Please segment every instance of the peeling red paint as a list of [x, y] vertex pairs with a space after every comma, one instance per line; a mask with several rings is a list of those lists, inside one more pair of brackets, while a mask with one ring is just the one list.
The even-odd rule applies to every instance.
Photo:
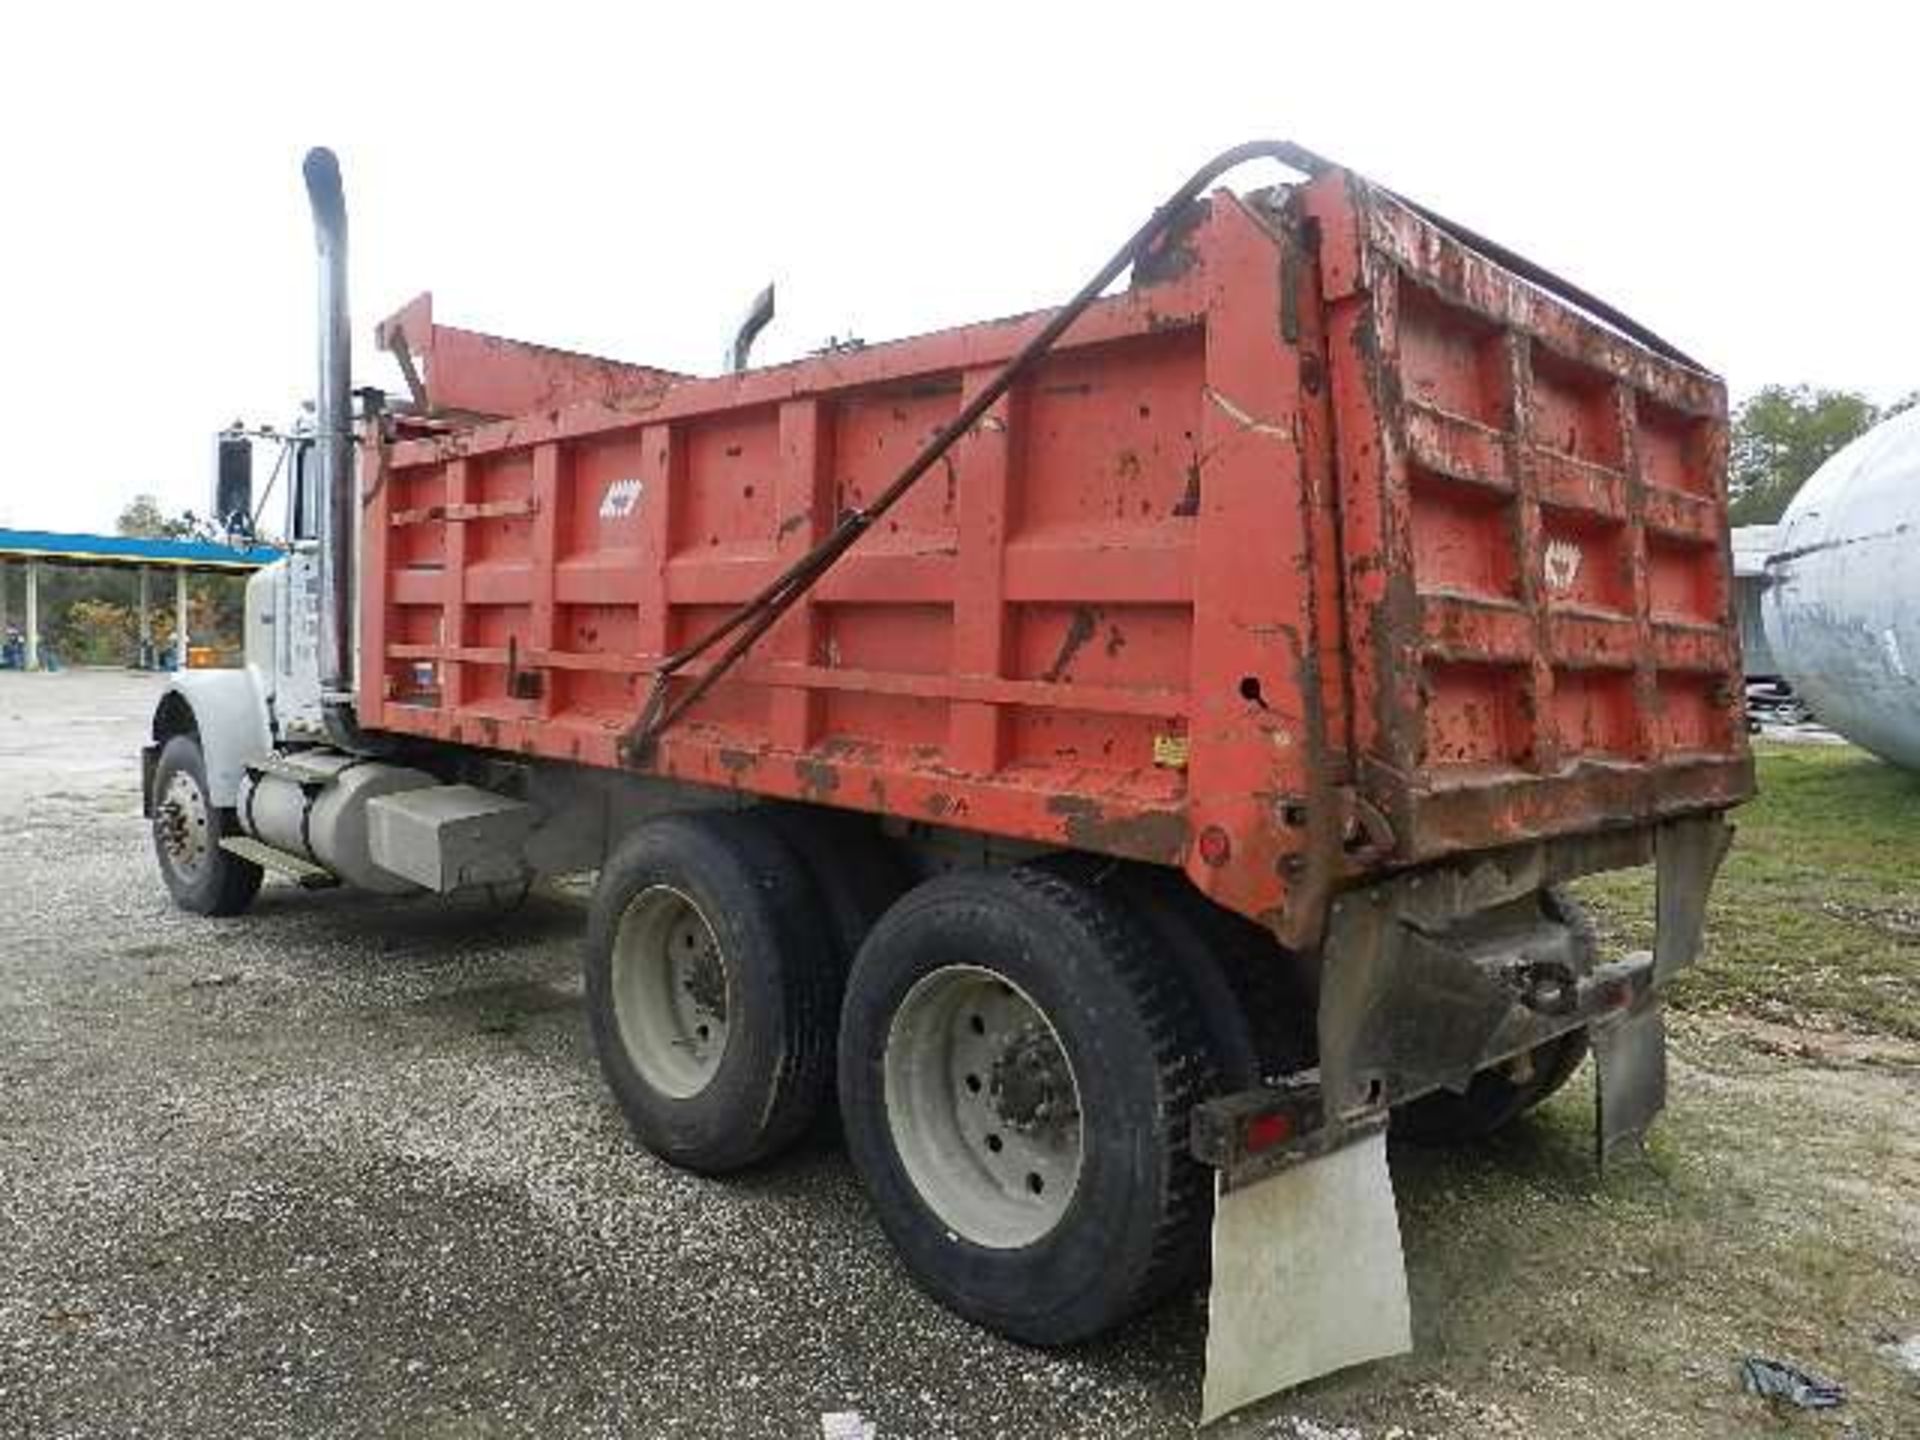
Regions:
[[[1600, 326], [1359, 177], [1336, 169], [1250, 206], [1222, 192], [1194, 210], [1124, 292], [1096, 302], [1050, 356], [947, 453], [941, 469], [860, 541], [657, 746], [654, 774], [1181, 866], [1213, 898], [1308, 945], [1338, 889], [1387, 866], [1735, 804], [1751, 790], [1733, 639], [1725, 627], [1725, 395], [1720, 382]], [[1044, 317], [1020, 317], [703, 381], [438, 328], [418, 305], [393, 322], [432, 362], [446, 408], [513, 417], [364, 447], [363, 721], [371, 728], [609, 766], [661, 659], [718, 624], [869, 496], [1032, 336]], [[435, 665], [440, 692], [409, 690], [419, 663]]]

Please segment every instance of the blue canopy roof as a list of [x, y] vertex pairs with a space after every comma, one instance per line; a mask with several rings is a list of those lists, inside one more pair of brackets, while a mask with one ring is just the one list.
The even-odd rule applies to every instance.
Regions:
[[169, 566], [199, 569], [254, 569], [280, 559], [281, 550], [265, 545], [249, 547], [201, 541], [0, 529], [0, 559], [35, 559], [55, 562]]

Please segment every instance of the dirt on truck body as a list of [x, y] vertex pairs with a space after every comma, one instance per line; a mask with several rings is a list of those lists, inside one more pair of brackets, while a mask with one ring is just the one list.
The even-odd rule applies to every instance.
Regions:
[[[1062, 1345], [1096, 1334], [1181, 1288], [1213, 1259], [1206, 1413], [1411, 1343], [1384, 1128], [1437, 1140], [1489, 1133], [1552, 1093], [1593, 1052], [1600, 1156], [1641, 1140], [1666, 1098], [1663, 987], [1698, 951], [1706, 894], [1731, 834], [1721, 815], [1751, 791], [1727, 555], [1724, 387], [1681, 352], [1568, 282], [1300, 147], [1258, 141], [1203, 166], [1061, 309], [754, 370], [745, 361], [772, 297], [757, 302], [728, 376], [698, 379], [440, 326], [423, 296], [379, 328], [410, 398], [350, 405], [344, 198], [331, 154], [308, 159], [323, 286], [319, 402], [293, 504], [311, 539], [250, 589], [246, 670], [180, 680], [156, 713], [147, 790], [163, 877], [187, 909], [234, 914], [272, 868], [304, 884], [447, 893], [596, 869], [584, 964], [588, 1014], [605, 1076], [642, 1142], [687, 1169], [731, 1172], [784, 1150], [833, 1096], [874, 1210], [916, 1280], [963, 1315], [1022, 1341]], [[1653, 950], [1606, 959], [1563, 881], [1652, 863], [1659, 897]], [[1209, 185], [1249, 159], [1279, 160], [1297, 179], [1243, 196]]]
[[[1282, 195], [1213, 194], [1175, 235], [1147, 283], [1094, 304], [864, 540], [807, 591], [750, 655], [660, 737], [650, 773], [1179, 867], [1201, 891], [1297, 945], [1317, 942], [1332, 890], [1397, 866], [1731, 805], [1750, 790], [1724, 545], [1725, 394], [1718, 380], [1623, 337], [1500, 267], [1388, 192], [1336, 169]], [[363, 726], [611, 768], [661, 661], [723, 621], [864, 504], [1003, 367], [1046, 317], [1027, 317], [712, 380], [666, 380], [623, 394], [600, 373], [546, 387], [542, 405], [497, 422], [364, 451]], [[487, 356], [428, 368], [430, 403], [456, 412], [483, 404]], [[438, 355], [451, 349], [417, 303], [384, 329]]]

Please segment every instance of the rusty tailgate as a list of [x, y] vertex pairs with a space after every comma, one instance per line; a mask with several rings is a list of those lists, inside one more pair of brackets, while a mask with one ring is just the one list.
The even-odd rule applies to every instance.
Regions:
[[1641, 345], [1511, 272], [1430, 217], [1362, 178], [1342, 172], [1316, 180], [1303, 198], [1319, 229], [1340, 494], [1353, 733], [1361, 792], [1389, 821], [1396, 860], [1408, 861], [1735, 804], [1752, 791], [1731, 599], [1725, 503], [1726, 399], [1720, 379]]

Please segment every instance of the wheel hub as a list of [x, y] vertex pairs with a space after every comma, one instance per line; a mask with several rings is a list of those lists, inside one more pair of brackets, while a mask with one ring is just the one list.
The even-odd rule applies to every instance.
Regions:
[[191, 774], [181, 770], [171, 776], [155, 813], [154, 826], [162, 858], [177, 874], [193, 876], [203, 867], [212, 845], [208, 809], [199, 786]]
[[1077, 1103], [1065, 1057], [1049, 1028], [1032, 1024], [1010, 1038], [992, 1061], [990, 1090], [995, 1111], [1008, 1126], [1029, 1133], [1058, 1130], [1078, 1119]]
[[729, 1035], [728, 971], [713, 928], [691, 897], [669, 885], [648, 886], [633, 898], [622, 918], [614, 944], [613, 979], [615, 1019], [630, 1062], [648, 1084], [674, 1098], [686, 1099], [706, 1088], [719, 1068]]
[[883, 1061], [887, 1117], [896, 1152], [922, 1199], [957, 1236], [990, 1248], [1012, 1249], [1036, 1243], [1057, 1226], [1072, 1202], [1082, 1168], [1084, 1136], [1078, 1087], [1069, 1056], [1045, 1014], [1026, 993], [993, 972], [973, 966], [950, 966], [923, 976], [903, 998], [890, 1026]]

